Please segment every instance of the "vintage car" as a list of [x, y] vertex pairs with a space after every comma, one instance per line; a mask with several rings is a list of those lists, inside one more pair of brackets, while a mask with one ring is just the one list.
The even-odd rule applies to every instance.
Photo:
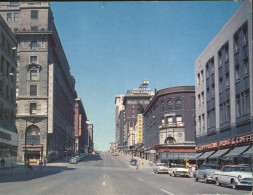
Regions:
[[154, 167], [153, 169], [154, 173], [159, 173], [157, 174], [162, 173], [168, 173], [168, 168], [165, 163], [157, 163]]
[[130, 165], [134, 165], [134, 166], [138, 164], [136, 163], [138, 163], [136, 159], [131, 159], [130, 161]]
[[190, 174], [189, 169], [184, 166], [186, 165], [179, 164], [175, 164], [177, 165], [173, 165], [170, 169], [169, 167], [169, 172], [170, 176], [176, 177], [177, 176], [188, 176], [189, 178]]
[[237, 189], [238, 187], [239, 186], [243, 186], [252, 187], [252, 170], [249, 166], [241, 165], [224, 165], [221, 170], [213, 174], [213, 178], [215, 181], [217, 186], [222, 185], [228, 185], [233, 187], [233, 189]]
[[206, 163], [203, 164], [199, 167], [200, 168], [196, 170], [194, 174], [195, 178], [195, 181], [204, 180], [205, 183], [214, 182], [213, 178], [213, 174], [221, 169], [221, 166], [220, 165], [212, 164], [204, 164]]

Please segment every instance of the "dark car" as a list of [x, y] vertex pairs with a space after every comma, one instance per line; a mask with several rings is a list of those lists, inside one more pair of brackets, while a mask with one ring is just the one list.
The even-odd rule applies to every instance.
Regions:
[[137, 165], [137, 160], [135, 159], [131, 159], [130, 161], [130, 165]]

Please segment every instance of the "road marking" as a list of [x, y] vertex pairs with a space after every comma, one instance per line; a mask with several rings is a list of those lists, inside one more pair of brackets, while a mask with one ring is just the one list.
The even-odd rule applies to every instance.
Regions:
[[46, 186], [42, 188], [40, 189], [43, 190], [49, 187], [50, 186]]
[[143, 181], [142, 179], [138, 178], [138, 180]]
[[102, 185], [105, 186], [106, 185], [105, 182], [104, 180]]
[[168, 194], [173, 195], [175, 195], [165, 190], [161, 189], [160, 190]]
[[104, 177], [105, 179], [105, 174]]

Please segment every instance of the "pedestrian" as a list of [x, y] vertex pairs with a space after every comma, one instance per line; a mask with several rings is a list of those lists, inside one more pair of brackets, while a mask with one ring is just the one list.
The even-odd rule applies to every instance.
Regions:
[[3, 159], [2, 157], [1, 164], [1, 169], [4, 169], [5, 163], [4, 157]]
[[48, 159], [44, 158], [44, 168], [46, 166], [47, 160]]
[[136, 168], [136, 172], [139, 172], [139, 162], [137, 162]]
[[33, 169], [33, 168], [29, 163], [29, 162], [28, 160], [27, 167], [30, 168], [32, 171]]

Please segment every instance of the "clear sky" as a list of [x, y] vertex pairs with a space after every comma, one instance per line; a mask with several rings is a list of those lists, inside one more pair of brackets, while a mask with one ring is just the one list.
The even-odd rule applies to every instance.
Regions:
[[55, 24], [71, 69], [71, 74], [76, 78], [76, 89], [78, 96], [82, 99], [88, 118], [94, 125], [94, 139], [95, 149], [102, 150], [109, 150], [109, 143], [115, 141], [115, 95], [124, 94], [127, 89], [138, 87], [141, 83], [143, 79], [149, 79], [150, 84], [150, 88], [158, 90], [164, 88], [183, 85], [195, 85], [194, 72], [194, 62], [195, 60], [235, 11], [240, 6], [241, 2], [226, 1], [220, 2], [196, 2], [192, 1], [188, 2], [175, 2], [169, 1], [167, 2], [50, 2], [53, 13]]

